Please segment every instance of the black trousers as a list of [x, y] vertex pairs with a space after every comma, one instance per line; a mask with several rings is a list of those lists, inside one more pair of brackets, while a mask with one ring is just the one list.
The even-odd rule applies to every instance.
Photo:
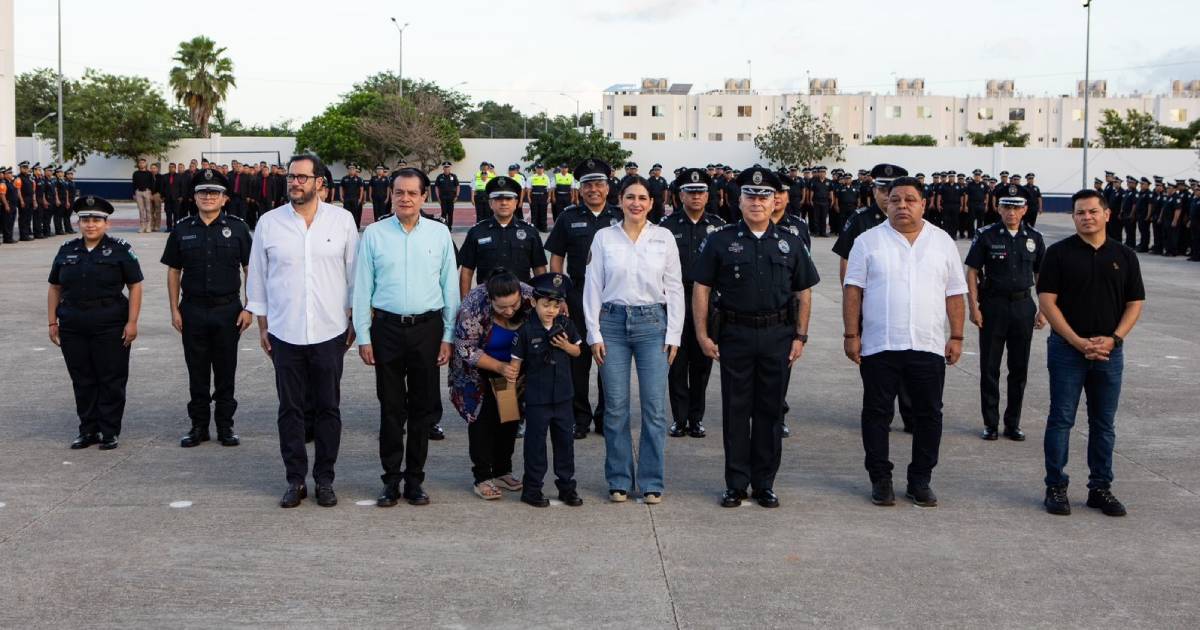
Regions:
[[270, 335], [279, 406], [277, 420], [281, 453], [288, 483], [292, 485], [303, 484], [308, 473], [308, 459], [305, 443], [305, 405], [311, 405], [314, 415], [315, 456], [311, 474], [317, 484], [331, 484], [334, 479], [334, 468], [339, 450], [342, 424], [340, 409], [340, 384], [346, 347], [346, 334], [342, 333], [334, 338], [312, 345], [292, 345]]
[[47, 206], [45, 207], [39, 207], [35, 215], [35, 235], [39, 235], [45, 237], [53, 234], [51, 225], [53, 213], [53, 206]]
[[1136, 236], [1137, 222], [1131, 217], [1122, 218], [1122, 222], [1124, 233], [1124, 243], [1127, 247], [1136, 248]]
[[[942, 211], [931, 209], [926, 210], [925, 217], [929, 222], [942, 229], [946, 228]], [[953, 238], [955, 234], [951, 233], [951, 237]]]
[[232, 431], [234, 414], [238, 404], [234, 397], [238, 347], [240, 333], [236, 322], [241, 310], [241, 302], [237, 298], [225, 305], [208, 305], [185, 299], [179, 304], [183, 323], [182, 337], [184, 356], [188, 371], [190, 400], [186, 408], [193, 427], [208, 431], [210, 420], [210, 406], [215, 409], [215, 422], [218, 432]]
[[119, 435], [121, 431], [129, 369], [130, 348], [124, 346], [122, 338], [128, 305], [123, 301], [116, 305], [76, 312], [75, 316], [67, 315], [65, 306], [59, 308], [61, 349], [72, 384], [81, 434]]
[[530, 197], [530, 209], [531, 221], [535, 227], [540, 232], [544, 232], [548, 231], [547, 213], [547, 195], [533, 193]]
[[475, 191], [473, 199], [476, 211], [476, 217], [477, 223], [492, 216], [492, 213], [488, 201], [487, 193], [484, 191]]
[[1137, 221], [1137, 226], [1139, 234], [1139, 238], [1136, 250], [1144, 252], [1149, 250], [1150, 246], [1151, 225], [1148, 219], [1141, 219]]
[[571, 205], [570, 198], [570, 194], [561, 194], [555, 193], [553, 205], [551, 210], [553, 219], [556, 220], [559, 216], [567, 207]]
[[[435, 362], [443, 334], [441, 316], [432, 317], [414, 325], [406, 326], [387, 314], [377, 310], [371, 326], [371, 337], [375, 358], [376, 393], [381, 405], [379, 454], [384, 472], [381, 478], [386, 486], [401, 482], [420, 484], [424, 481], [424, 466], [427, 458], [429, 431], [441, 412], [439, 379], [440, 369]], [[409, 439], [405, 445], [406, 430]]]
[[702, 422], [705, 411], [705, 396], [711, 372], [713, 360], [704, 355], [696, 338], [690, 302], [690, 291], [685, 295], [686, 309], [680, 347], [668, 373], [668, 390], [673, 422], [680, 427], [692, 427]]
[[165, 222], [168, 230], [172, 229], [180, 217], [178, 216], [180, 205], [174, 197], [168, 196], [163, 199], [163, 212], [165, 216]]
[[34, 236], [35, 230], [35, 218], [36, 210], [33, 206], [33, 201], [30, 199], [26, 199], [23, 206], [18, 211], [18, 223], [19, 237], [23, 239]]
[[724, 324], [719, 334], [720, 370], [722, 394], [722, 419], [726, 488], [745, 491], [747, 484], [757, 491], [771, 489], [781, 461], [783, 408], [788, 370], [787, 359], [795, 329], [785, 324], [761, 328], [752, 328], [735, 324]]
[[655, 200], [649, 213], [648, 219], [652, 224], [657, 225], [665, 215], [665, 204], [659, 200]]
[[65, 212], [63, 206], [56, 205], [51, 207], [51, 216], [53, 233], [57, 235], [66, 233], [66, 229], [69, 228], [69, 213]]
[[439, 202], [441, 210], [441, 220], [448, 226], [452, 227], [453, 221], [456, 190], [452, 192], [443, 193], [441, 190], [438, 193]]
[[1027, 211], [1022, 220], [1024, 223], [1030, 227], [1035, 227], [1040, 210], [1041, 209], [1036, 209], [1030, 206]]
[[981, 297], [980, 306], [983, 317], [983, 326], [980, 331], [980, 355], [981, 375], [980, 388], [982, 417], [986, 427], [995, 430], [999, 424], [999, 384], [1001, 360], [1006, 348], [1008, 353], [1007, 403], [1003, 418], [1005, 429], [1014, 430], [1019, 428], [1023, 396], [1026, 384], [1033, 330], [1037, 308], [1031, 297], [1011, 302], [1007, 295], [992, 297], [986, 296]]
[[243, 197], [236, 194], [230, 197], [225, 207], [225, 209], [228, 213], [243, 219], [246, 217], [246, 203]]
[[474, 422], [468, 424], [468, 445], [469, 455], [472, 462], [472, 472], [475, 484], [512, 473], [513, 467], [512, 459], [515, 448], [516, 436], [519, 425], [517, 421], [501, 423], [496, 400], [490, 384], [486, 383], [483, 386], [483, 398], [479, 414]]
[[590, 374], [593, 361], [587, 338], [587, 333], [582, 302], [583, 282], [577, 282], [567, 296], [569, 315], [584, 341], [581, 345], [582, 351], [579, 356], [571, 358], [571, 369], [574, 394], [573, 406], [576, 428], [586, 429], [594, 423], [596, 433], [602, 434], [605, 405], [603, 384], [600, 378], [598, 368], [596, 372], [598, 401], [594, 411], [589, 400]]
[[813, 204], [811, 212], [810, 228], [812, 236], [826, 236], [828, 232], [827, 222], [830, 209], [830, 205], [820, 204]]
[[18, 213], [18, 209], [10, 203], [10, 207], [9, 211], [0, 210], [0, 238], [5, 242], [10, 242], [14, 241], [14, 230]]
[[907, 350], [879, 352], [862, 358], [860, 373], [863, 383], [862, 436], [865, 453], [865, 466], [872, 481], [891, 479], [893, 466], [889, 458], [889, 425], [893, 415], [893, 403], [903, 383], [912, 399], [913, 426], [912, 459], [907, 474], [909, 484], [916, 486], [928, 485], [933, 469], [937, 464], [942, 428], [942, 399], [946, 366], [944, 357], [935, 353]]
[[574, 421], [571, 400], [546, 404], [527, 404], [525, 408], [526, 428], [523, 447], [524, 459], [524, 474], [522, 480], [525, 488], [524, 493], [532, 495], [540, 492], [547, 469], [546, 437], [548, 431], [553, 450], [553, 463], [557, 489], [561, 492], [575, 488], [574, 441], [573, 437]]
[[344, 201], [343, 204], [344, 209], [350, 212], [355, 222], [356, 228], [361, 228], [362, 218], [362, 204], [357, 201]]

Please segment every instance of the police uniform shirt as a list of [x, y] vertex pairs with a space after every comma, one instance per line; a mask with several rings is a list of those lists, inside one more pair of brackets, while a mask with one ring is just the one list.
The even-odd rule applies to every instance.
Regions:
[[859, 195], [858, 189], [853, 184], [847, 185], [839, 185], [837, 189], [836, 196], [839, 208], [843, 213], [848, 212], [852, 209], [856, 209], [858, 201]]
[[967, 196], [968, 207], [972, 209], [979, 209], [985, 206], [989, 192], [986, 183], [982, 181], [977, 182], [973, 180], [966, 182], [965, 189]]
[[804, 243], [807, 248], [811, 249], [811, 234], [808, 225], [804, 220], [797, 216], [785, 213], [777, 224], [779, 228], [787, 231], [799, 238]]
[[21, 195], [27, 207], [31, 204], [34, 199], [36, 184], [34, 178], [29, 174], [19, 174], [16, 179], [19, 183], [18, 187]]
[[741, 187], [737, 182], [735, 177], [722, 181], [722, 187], [725, 193], [725, 205], [733, 210], [738, 211], [740, 207], [739, 202]]
[[459, 181], [457, 177], [454, 173], [440, 173], [433, 182], [438, 191], [440, 197], [444, 196], [457, 195], [457, 190], [459, 187]]
[[964, 187], [955, 182], [944, 184], [941, 193], [941, 204], [944, 209], [955, 211], [959, 210], [962, 205], [962, 196], [964, 192]]
[[706, 210], [713, 213], [717, 212], [721, 204], [721, 199], [720, 194], [724, 187], [724, 183], [721, 177], [713, 177], [713, 181], [709, 185], [709, 196], [706, 206]]
[[[571, 370], [571, 358], [565, 351], [552, 345], [547, 337], [547, 330], [535, 312], [531, 312], [524, 323], [519, 327], [512, 343], [511, 357], [522, 361], [522, 371], [525, 375], [524, 404], [550, 404], [570, 401], [574, 395]], [[577, 329], [568, 317], [561, 315], [554, 319], [554, 325], [562, 326], [570, 343], [577, 345], [583, 343]]]
[[807, 187], [807, 183], [803, 178], [797, 177], [792, 182], [789, 188], [788, 208], [794, 214], [799, 214], [803, 204], [804, 194]]
[[494, 269], [502, 267], [513, 273], [522, 281], [528, 281], [532, 276], [531, 270], [536, 267], [548, 266], [539, 233], [532, 225], [514, 217], [507, 226], [503, 226], [495, 217], [482, 220], [470, 229], [458, 254], [458, 265], [475, 270], [477, 284], [485, 283]]
[[714, 232], [705, 240], [692, 274], [693, 280], [718, 292], [721, 308], [725, 310], [746, 313], [776, 313], [788, 306], [794, 293], [810, 288], [819, 282], [819, 276], [807, 249], [799, 238], [771, 223], [761, 237], [756, 237], [743, 220]]
[[669, 185], [666, 179], [658, 175], [647, 178], [648, 192], [652, 200], [656, 204], [662, 204]]
[[1022, 188], [1025, 194], [1023, 196], [1027, 199], [1028, 207], [1028, 212], [1036, 212], [1040, 211], [1042, 203], [1042, 195], [1039, 187], [1033, 184], [1029, 184], [1022, 186]]
[[550, 177], [547, 173], [537, 174], [536, 172], [529, 177], [528, 186], [532, 194], [540, 197], [547, 196], [550, 183]]
[[623, 217], [620, 209], [612, 205], [608, 205], [596, 216], [586, 205], [574, 205], [565, 209], [555, 222], [552, 230], [546, 241], [546, 249], [554, 255], [565, 257], [565, 271], [572, 281], [575, 290], [582, 291], [588, 255], [595, 232], [600, 229], [619, 223]]
[[71, 239], [61, 246], [52, 264], [48, 279], [49, 283], [62, 286], [61, 299], [69, 304], [101, 299], [121, 297], [124, 286], [141, 282], [143, 275], [137, 257], [132, 250], [131, 244], [124, 240], [105, 235], [91, 251], [86, 250], [83, 238]]
[[708, 236], [726, 225], [725, 221], [717, 215], [707, 212], [703, 213], [698, 221], [693, 222], [684, 210], [680, 210], [662, 219], [659, 225], [670, 231], [674, 236], [680, 258], [683, 285], [687, 291], [691, 290], [693, 281], [692, 274], [692, 268], [695, 262], [699, 257], [701, 246]]
[[215, 297], [240, 296], [242, 268], [249, 265], [252, 237], [248, 226], [243, 220], [223, 211], [207, 226], [197, 215], [180, 220], [169, 235], [160, 263], [182, 271], [181, 288], [184, 297]]
[[1150, 204], [1155, 194], [1150, 190], [1148, 189], [1143, 191], [1139, 191], [1137, 195], [1136, 210], [1136, 215], [1139, 219], [1144, 220], [1149, 216], [1149, 212]]
[[1040, 232], [1027, 226], [1022, 222], [1014, 234], [1001, 222], [996, 222], [980, 231], [972, 242], [965, 260], [966, 265], [981, 272], [982, 278], [981, 288], [984, 295], [993, 294], [1004, 295], [1026, 291], [1035, 284], [1035, 275], [1039, 273], [1045, 250], [1044, 240]]
[[813, 205], [824, 205], [826, 206], [830, 204], [830, 186], [828, 180], [822, 180], [814, 177], [809, 183], [809, 187], [812, 191], [811, 196]]
[[357, 203], [364, 184], [362, 178], [356, 175], [346, 175], [340, 180], [340, 184], [343, 203]]
[[390, 177], [386, 175], [376, 175], [371, 178], [368, 183], [372, 200], [384, 200], [390, 195]]
[[887, 217], [879, 207], [871, 203], [871, 205], [857, 209], [844, 226], [832, 248], [833, 252], [844, 259], [848, 259], [854, 243], [859, 235], [883, 222]]

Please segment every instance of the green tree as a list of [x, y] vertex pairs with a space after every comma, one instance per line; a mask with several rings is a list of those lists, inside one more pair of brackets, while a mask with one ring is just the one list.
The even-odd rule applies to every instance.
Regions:
[[1162, 125], [1158, 126], [1158, 132], [1162, 135], [1166, 148], [1185, 149], [1197, 148], [1197, 139], [1200, 134], [1200, 120], [1195, 120], [1186, 127], [1173, 127]]
[[[57, 112], [57, 72], [48, 68], [41, 68], [23, 73], [17, 76], [15, 82], [15, 112], [16, 136], [31, 136], [33, 132], [33, 123], [53, 112]], [[39, 132], [44, 136], [57, 135], [49, 133], [49, 129], [57, 124], [52, 118], [39, 125]], [[76, 85], [64, 77], [64, 107]]]
[[974, 132], [968, 132], [967, 135], [974, 146], [991, 146], [998, 143], [1008, 147], [1026, 147], [1031, 135], [1027, 133], [1023, 134], [1019, 133], [1019, 126], [1017, 122], [1009, 122], [1004, 124], [998, 129], [986, 133]]
[[937, 140], [932, 136], [923, 134], [919, 135], [903, 134], [888, 135], [876, 136], [872, 141], [866, 144], [881, 146], [937, 146]]
[[[422, 79], [407, 79], [403, 81], [403, 93], [405, 98], [416, 98], [422, 95], [430, 95], [441, 101], [441, 105], [445, 112], [444, 117], [448, 118], [457, 126], [463, 126], [466, 114], [470, 109], [470, 99], [463, 93], [453, 89], [446, 89], [433, 82]], [[384, 95], [397, 95], [396, 74], [391, 72], [381, 72], [370, 76], [363, 81], [354, 85], [351, 92], [374, 92]]]
[[70, 100], [64, 102], [64, 159], [82, 164], [90, 152], [99, 153], [107, 157], [120, 157], [131, 159], [145, 156], [162, 157], [180, 137], [171, 109], [156, 87], [145, 77], [111, 75], [88, 69], [71, 94]]
[[515, 109], [509, 104], [502, 104], [489, 100], [483, 102], [466, 114], [464, 125], [461, 133], [464, 137], [497, 138], [524, 138], [527, 132], [531, 134], [544, 127], [544, 118], [538, 118], [541, 126]]
[[[609, 139], [603, 131], [594, 128], [587, 132], [574, 127], [574, 117], [559, 116], [550, 122], [548, 130], [538, 127], [536, 139], [527, 144], [522, 160], [529, 163], [538, 162], [549, 165], [567, 164], [573, 166], [581, 160], [589, 158], [600, 158], [613, 165], [622, 164], [632, 153], [623, 148], [619, 142]], [[531, 125], [529, 133], [534, 133], [534, 129]]]
[[772, 123], [755, 136], [754, 142], [763, 158], [776, 166], [809, 165], [825, 160], [840, 161], [844, 158], [845, 145], [835, 132], [828, 115], [814, 116], [805, 104], [800, 103], [795, 106], [781, 119]]
[[1124, 119], [1116, 110], [1106, 109], [1102, 113], [1103, 119], [1097, 130], [1101, 146], [1108, 148], [1159, 148], [1165, 146], [1167, 142], [1152, 114], [1129, 109]]
[[214, 41], [204, 36], [198, 36], [189, 41], [181, 42], [174, 60], [180, 64], [171, 69], [169, 83], [177, 101], [188, 109], [191, 118], [201, 137], [209, 137], [209, 120], [219, 104], [224, 101], [231, 87], [236, 87], [232, 61], [224, 55], [227, 49], [223, 47], [218, 48]]
[[383, 94], [376, 91], [349, 92], [339, 103], [327, 107], [325, 111], [302, 125], [296, 135], [296, 152], [311, 151], [329, 163], [339, 162], [348, 163], [352, 162], [373, 163], [367, 149], [367, 144], [360, 131], [359, 124], [360, 119], [378, 110], [384, 102]]

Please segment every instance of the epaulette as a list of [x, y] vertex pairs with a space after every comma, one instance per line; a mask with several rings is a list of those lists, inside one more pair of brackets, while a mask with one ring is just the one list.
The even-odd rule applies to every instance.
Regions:
[[861, 214], [865, 212], [869, 209], [869, 206], [862, 206], [855, 210], [855, 214]]
[[128, 249], [132, 249], [132, 244], [124, 239], [117, 237], [109, 237], [118, 244]]
[[232, 214], [228, 214], [227, 212], [226, 217], [228, 218], [235, 219], [238, 221], [245, 223], [245, 219], [242, 217]]
[[387, 219], [392, 217], [395, 213], [386, 213], [375, 218], [375, 222], [379, 222]]
[[71, 238], [65, 241], [60, 247], [60, 249], [68, 246], [72, 246], [82, 240], [82, 237], [74, 237], [76, 238]]

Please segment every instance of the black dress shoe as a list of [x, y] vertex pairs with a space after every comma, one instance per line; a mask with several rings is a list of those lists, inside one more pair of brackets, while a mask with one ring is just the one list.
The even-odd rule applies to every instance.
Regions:
[[404, 488], [403, 496], [410, 505], [419, 506], [429, 505], [431, 499], [423, 490], [420, 485], [409, 484]]
[[439, 441], [445, 439], [445, 434], [442, 428], [439, 423], [434, 425], [430, 430], [429, 439], [432, 440]]
[[1090, 489], [1086, 505], [1089, 507], [1099, 509], [1107, 516], [1125, 516], [1127, 513], [1126, 509], [1121, 502], [1114, 497], [1109, 489]]
[[577, 440], [585, 439], [589, 432], [587, 427], [581, 427], [577, 426], [574, 431], [574, 439]]
[[998, 439], [998, 431], [993, 428], [985, 428], [980, 436], [982, 440], [990, 441], [994, 441]]
[[329, 507], [336, 506], [337, 502], [337, 498], [331, 484], [318, 484], [316, 488], [317, 504], [322, 507]]
[[397, 504], [401, 494], [398, 484], [388, 484], [376, 501], [376, 506], [386, 508], [393, 507]]
[[781, 423], [780, 428], [781, 438], [786, 438], [790, 437], [791, 433], [789, 428], [785, 423]]
[[549, 506], [551, 502], [540, 492], [536, 494], [530, 494], [522, 493], [520, 499], [522, 502], [537, 508], [544, 508]]
[[1019, 429], [1006, 429], [1004, 432], [1004, 436], [1009, 439], [1013, 441], [1024, 441], [1026, 438], [1024, 432]]
[[23, 236], [18, 239], [22, 242], [26, 242], [35, 240], [33, 236]]
[[99, 447], [100, 450], [112, 450], [118, 448], [119, 444], [117, 435], [106, 435], [102, 437]]
[[872, 491], [871, 500], [873, 504], [880, 506], [893, 506], [895, 503], [895, 496], [892, 481], [889, 479], [883, 479], [872, 482]]
[[194, 426], [180, 441], [180, 446], [186, 448], [190, 448], [198, 446], [202, 443], [210, 440], [210, 435], [208, 431]]
[[740, 507], [742, 503], [742, 501], [748, 498], [745, 491], [739, 490], [727, 489], [724, 493], [719, 504], [723, 507], [729, 508]]
[[751, 495], [758, 503], [761, 507], [768, 508], [777, 508], [780, 504], [778, 497], [772, 490], [768, 489], [753, 491]]
[[937, 507], [937, 498], [929, 486], [922, 486], [916, 487], [909, 485], [906, 489], [906, 497], [912, 500], [915, 505], [919, 507]]
[[76, 450], [86, 448], [101, 441], [98, 435], [94, 433], [82, 433], [73, 440], [70, 446], [71, 449]]
[[239, 436], [231, 431], [218, 433], [218, 441], [223, 446], [232, 447], [240, 445], [240, 440]]
[[673, 422], [670, 426], [667, 434], [671, 437], [683, 437], [686, 433], [682, 426], [678, 422]]
[[582, 506], [583, 501], [575, 489], [566, 490], [560, 491], [558, 497], [560, 501], [569, 506], [574, 507]]
[[281, 499], [279, 504], [281, 508], [294, 508], [300, 505], [301, 501], [307, 497], [307, 490], [306, 485], [294, 485], [290, 486]]
[[1044, 505], [1048, 513], [1058, 515], [1071, 515], [1071, 509], [1067, 493], [1067, 486], [1049, 486], [1046, 490], [1046, 495], [1044, 501]]

